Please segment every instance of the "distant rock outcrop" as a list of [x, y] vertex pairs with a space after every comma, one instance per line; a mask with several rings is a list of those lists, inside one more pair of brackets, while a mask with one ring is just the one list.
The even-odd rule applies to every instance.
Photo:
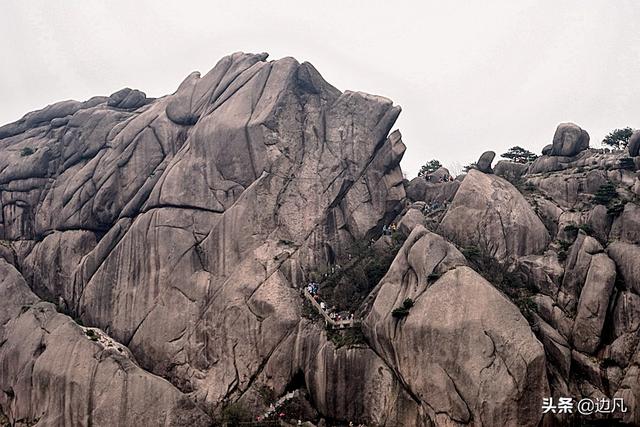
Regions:
[[563, 156], [572, 157], [585, 150], [589, 147], [589, 134], [574, 123], [562, 123], [558, 125], [554, 136], [550, 155], [555, 156]]

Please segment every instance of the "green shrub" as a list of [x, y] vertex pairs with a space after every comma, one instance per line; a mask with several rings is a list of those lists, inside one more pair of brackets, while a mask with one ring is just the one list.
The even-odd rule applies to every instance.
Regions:
[[578, 228], [583, 231], [583, 232], [589, 236], [592, 236], [594, 233], [595, 232], [593, 228], [590, 224], [581, 224]]
[[327, 328], [327, 336], [329, 340], [333, 343], [336, 349], [344, 346], [348, 347], [361, 344], [366, 344], [366, 340], [361, 328], [358, 324], [356, 327], [345, 329], [337, 329]]
[[406, 317], [409, 313], [409, 310], [403, 307], [399, 307], [392, 310], [392, 315], [394, 318], [398, 318], [398, 319]]
[[31, 155], [34, 154], [34, 150], [30, 147], [23, 147], [20, 153], [21, 157], [26, 157]]
[[568, 257], [567, 252], [566, 250], [560, 250], [558, 253], [557, 258], [559, 262], [564, 262], [567, 258]]
[[243, 404], [239, 402], [235, 402], [228, 405], [222, 410], [221, 415], [221, 420], [223, 425], [236, 426], [241, 424], [253, 421], [253, 418], [250, 412]]
[[557, 242], [560, 247], [562, 251], [567, 251], [570, 247], [572, 244], [573, 243], [568, 241], [562, 240], [557, 241]]
[[419, 177], [425, 176], [430, 174], [434, 172], [439, 169], [443, 165], [438, 160], [434, 159], [429, 161], [426, 164], [421, 167], [421, 169], [418, 174]]
[[406, 317], [409, 313], [410, 309], [414, 306], [414, 301], [410, 298], [406, 298], [403, 302], [401, 307], [395, 308], [392, 312], [392, 316], [396, 318], [401, 318]]
[[475, 258], [479, 256], [480, 256], [481, 252], [479, 247], [475, 246], [467, 246], [469, 247], [464, 247], [462, 250], [463, 255], [468, 259]]
[[633, 128], [628, 127], [621, 129], [616, 129], [609, 133], [603, 140], [603, 144], [608, 145], [615, 148], [623, 148], [627, 146], [629, 140], [633, 133]]
[[98, 341], [98, 337], [99, 338], [95, 331], [92, 329], [87, 329], [85, 330], [85, 334], [90, 340], [94, 341]]
[[617, 197], [616, 187], [613, 183], [607, 182], [599, 187], [597, 191], [594, 196], [594, 203], [607, 206], [613, 199]]
[[624, 211], [625, 205], [626, 203], [623, 201], [617, 201], [609, 204], [607, 211], [607, 214], [615, 217], [619, 215]]
[[636, 167], [633, 158], [628, 157], [624, 157], [619, 159], [619, 165], [620, 169], [629, 170], [634, 171]]

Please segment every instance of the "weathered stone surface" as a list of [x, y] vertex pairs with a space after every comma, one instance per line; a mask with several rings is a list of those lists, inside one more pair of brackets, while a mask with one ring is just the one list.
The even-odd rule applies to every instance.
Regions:
[[635, 130], [637, 131], [634, 131], [628, 142], [627, 149], [628, 147], [629, 154], [631, 157], [635, 157], [640, 155], [640, 130]]
[[640, 259], [640, 248], [639, 246], [621, 242], [613, 242], [607, 248], [607, 253], [615, 262], [619, 273], [622, 277], [626, 289], [632, 289], [636, 294], [640, 294], [640, 262], [637, 261]]
[[633, 203], [627, 203], [624, 208], [624, 210], [621, 215], [614, 220], [609, 237], [610, 240], [620, 240], [629, 243], [640, 244], [640, 207]]
[[628, 291], [623, 291], [618, 296], [613, 313], [613, 330], [614, 336], [618, 337], [627, 333], [637, 333], [640, 327], [640, 296]]
[[165, 380], [147, 373], [137, 366], [136, 362], [121, 345], [104, 340], [94, 341], [69, 317], [59, 314], [51, 304], [39, 302], [16, 270], [0, 259], [0, 343], [0, 383], [4, 392], [0, 396], [0, 403], [12, 423], [36, 423], [44, 425], [176, 425], [208, 425], [212, 422], [190, 399]]
[[[468, 423], [472, 418], [481, 425], [537, 425], [541, 416], [534, 403], [549, 391], [544, 372], [544, 351], [518, 310], [477, 273], [467, 267], [458, 267], [450, 270], [428, 288], [424, 283], [421, 261], [431, 265], [441, 257], [417, 250], [409, 242], [398, 256], [382, 283], [377, 297], [367, 321], [367, 334], [376, 351], [401, 374], [410, 389], [430, 410], [443, 416], [441, 422]], [[395, 320], [390, 312], [409, 296], [413, 296], [415, 303], [405, 320]]]
[[600, 342], [610, 297], [613, 290], [616, 274], [615, 264], [605, 253], [599, 253], [592, 257], [588, 272], [579, 299], [572, 337], [574, 348], [585, 353], [594, 353]]
[[513, 162], [505, 160], [499, 160], [494, 168], [494, 172], [495, 174], [504, 178], [511, 182], [515, 182], [523, 176], [527, 171], [530, 164]]
[[406, 236], [409, 236], [411, 232], [415, 227], [419, 225], [423, 225], [424, 221], [424, 215], [419, 209], [411, 208], [404, 214], [402, 218], [398, 223], [398, 230]]
[[529, 255], [518, 259], [518, 267], [526, 276], [530, 286], [543, 294], [555, 297], [556, 295], [564, 273], [564, 270], [557, 259], [557, 255], [553, 252], [548, 252], [543, 255]]
[[551, 154], [553, 150], [553, 144], [549, 144], [544, 147], [543, 146], [542, 153], [544, 155], [551, 155]]
[[536, 328], [536, 334], [540, 338], [550, 362], [555, 364], [558, 368], [560, 372], [564, 377], [568, 377], [569, 375], [571, 364], [571, 348], [567, 340], [563, 337], [551, 326], [538, 316], [534, 315], [534, 324]]
[[[499, 162], [495, 170], [515, 183], [475, 170], [454, 181], [438, 182], [445, 169], [407, 183], [398, 164], [406, 150], [399, 131], [389, 133], [400, 110], [388, 99], [356, 92], [341, 92], [327, 83], [311, 65], [289, 58], [267, 62], [267, 55], [237, 53], [222, 59], [208, 74], [190, 74], [174, 94], [153, 100], [130, 88], [84, 102], [66, 101], [27, 115], [17, 122], [0, 128], [0, 256], [21, 270], [35, 296], [12, 269], [0, 282], [8, 290], [0, 302], [0, 388], [15, 387], [17, 400], [0, 393], [0, 415], [40, 417], [45, 425], [68, 423], [100, 425], [199, 424], [235, 401], [256, 415], [268, 410], [265, 394], [277, 397], [294, 388], [305, 388], [314, 415], [344, 423], [356, 419], [368, 425], [540, 425], [540, 401], [546, 396], [604, 396], [630, 392], [629, 403], [639, 398], [632, 383], [638, 363], [638, 267], [637, 173], [619, 168], [625, 152], [584, 148], [584, 133], [560, 132], [559, 142], [530, 166]], [[364, 318], [365, 341], [357, 333], [344, 335], [358, 342], [340, 346], [341, 336], [312, 321], [297, 289], [316, 279], [325, 287], [359, 261], [364, 253], [367, 280], [359, 308], [349, 307]], [[396, 222], [407, 240], [383, 280], [367, 295], [383, 265], [370, 258], [372, 252], [386, 259], [397, 250], [398, 236], [380, 236], [383, 225]], [[628, 201], [625, 211], [614, 217], [604, 205], [592, 206], [593, 194], [609, 179], [617, 185], [618, 198]], [[480, 250], [501, 260], [500, 265], [474, 258], [473, 272], [460, 252], [447, 238], [468, 250]], [[105, 413], [84, 406], [65, 396], [78, 392], [100, 400]], [[94, 343], [81, 327], [40, 299], [94, 328], [98, 337]], [[15, 373], [34, 367], [34, 386]], [[409, 297], [415, 306], [392, 314]], [[74, 365], [54, 372], [61, 359]], [[122, 415], [122, 397], [133, 400]], [[590, 225], [589, 238], [575, 227]], [[422, 222], [443, 235], [427, 232]], [[481, 276], [495, 281], [498, 291]], [[575, 240], [565, 261], [566, 247]]]
[[576, 155], [580, 152], [586, 150], [589, 146], [589, 137], [588, 133], [573, 123], [562, 123], [558, 125], [553, 138], [551, 156], [566, 156], [571, 157]]
[[539, 253], [545, 248], [549, 239], [548, 232], [525, 199], [512, 184], [502, 178], [471, 170], [461, 185], [438, 229], [440, 233], [461, 245], [469, 246], [474, 245], [500, 259]]
[[580, 232], [576, 240], [573, 244], [566, 260], [565, 273], [559, 294], [557, 298], [558, 304], [566, 311], [570, 313], [575, 313], [581, 290], [584, 285], [591, 266], [591, 262], [594, 255], [603, 251], [602, 247], [595, 239]]
[[125, 109], [135, 109], [140, 107], [144, 105], [147, 101], [145, 93], [137, 90], [133, 90], [129, 88], [125, 88], [110, 95], [107, 101], [107, 105], [111, 107]]
[[484, 173], [493, 173], [493, 170], [491, 166], [494, 158], [495, 158], [496, 153], [492, 151], [485, 151], [480, 157], [476, 163], [476, 166], [478, 170]]

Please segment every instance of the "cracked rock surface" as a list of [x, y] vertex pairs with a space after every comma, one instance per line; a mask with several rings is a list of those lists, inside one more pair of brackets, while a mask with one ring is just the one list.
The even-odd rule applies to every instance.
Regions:
[[[628, 153], [603, 153], [587, 148], [585, 131], [567, 127], [546, 154], [528, 166], [499, 161], [493, 175], [474, 170], [456, 181], [405, 180], [400, 165], [405, 149], [400, 132], [392, 129], [401, 109], [388, 98], [338, 89], [326, 82], [311, 64], [285, 58], [269, 62], [266, 54], [235, 53], [220, 60], [208, 74], [191, 73], [172, 94], [153, 100], [140, 90], [125, 88], [109, 96], [53, 104], [0, 128], [0, 417], [13, 425], [216, 425], [225, 410], [239, 404], [254, 415], [266, 413], [270, 403], [294, 389], [303, 390], [317, 417], [344, 423], [354, 420], [372, 425], [517, 426], [560, 425], [569, 419], [540, 413], [543, 397], [623, 396], [631, 411], [615, 421], [640, 424], [638, 375], [639, 291], [637, 198], [640, 186], [636, 170], [617, 167]], [[361, 322], [351, 331], [328, 331], [299, 291], [312, 280], [321, 281], [321, 294], [329, 293], [334, 278], [342, 286], [354, 286], [362, 302], [351, 308]], [[609, 181], [615, 184], [615, 199], [627, 203], [615, 208], [592, 203], [594, 195]], [[353, 271], [360, 264], [376, 284], [358, 289]], [[396, 233], [383, 233], [392, 222], [399, 226]]]

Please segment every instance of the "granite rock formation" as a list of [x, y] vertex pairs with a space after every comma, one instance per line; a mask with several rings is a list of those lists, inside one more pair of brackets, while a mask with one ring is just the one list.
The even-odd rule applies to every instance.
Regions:
[[[620, 166], [623, 155], [588, 150], [588, 134], [573, 124], [560, 125], [549, 153], [527, 166], [498, 163], [495, 176], [472, 169], [463, 180], [404, 180], [400, 164], [405, 148], [399, 131], [391, 131], [401, 109], [387, 98], [333, 88], [311, 65], [288, 58], [268, 62], [267, 55], [238, 53], [225, 57], [208, 74], [191, 73], [172, 94], [156, 99], [129, 87], [106, 97], [56, 103], [0, 128], [0, 419], [12, 425], [216, 425], [233, 413], [253, 418], [269, 412], [269, 405], [296, 389], [311, 421], [362, 422], [372, 425], [562, 425], [569, 417], [540, 411], [543, 397], [623, 397], [631, 411], [608, 418], [631, 424], [640, 422], [639, 352], [640, 296], [638, 195], [640, 187], [636, 170]], [[354, 314], [357, 320], [347, 331], [328, 328], [300, 289], [317, 280], [323, 297], [349, 290], [350, 300], [335, 299], [337, 310]], [[601, 198], [605, 183], [614, 189], [605, 205]]]

